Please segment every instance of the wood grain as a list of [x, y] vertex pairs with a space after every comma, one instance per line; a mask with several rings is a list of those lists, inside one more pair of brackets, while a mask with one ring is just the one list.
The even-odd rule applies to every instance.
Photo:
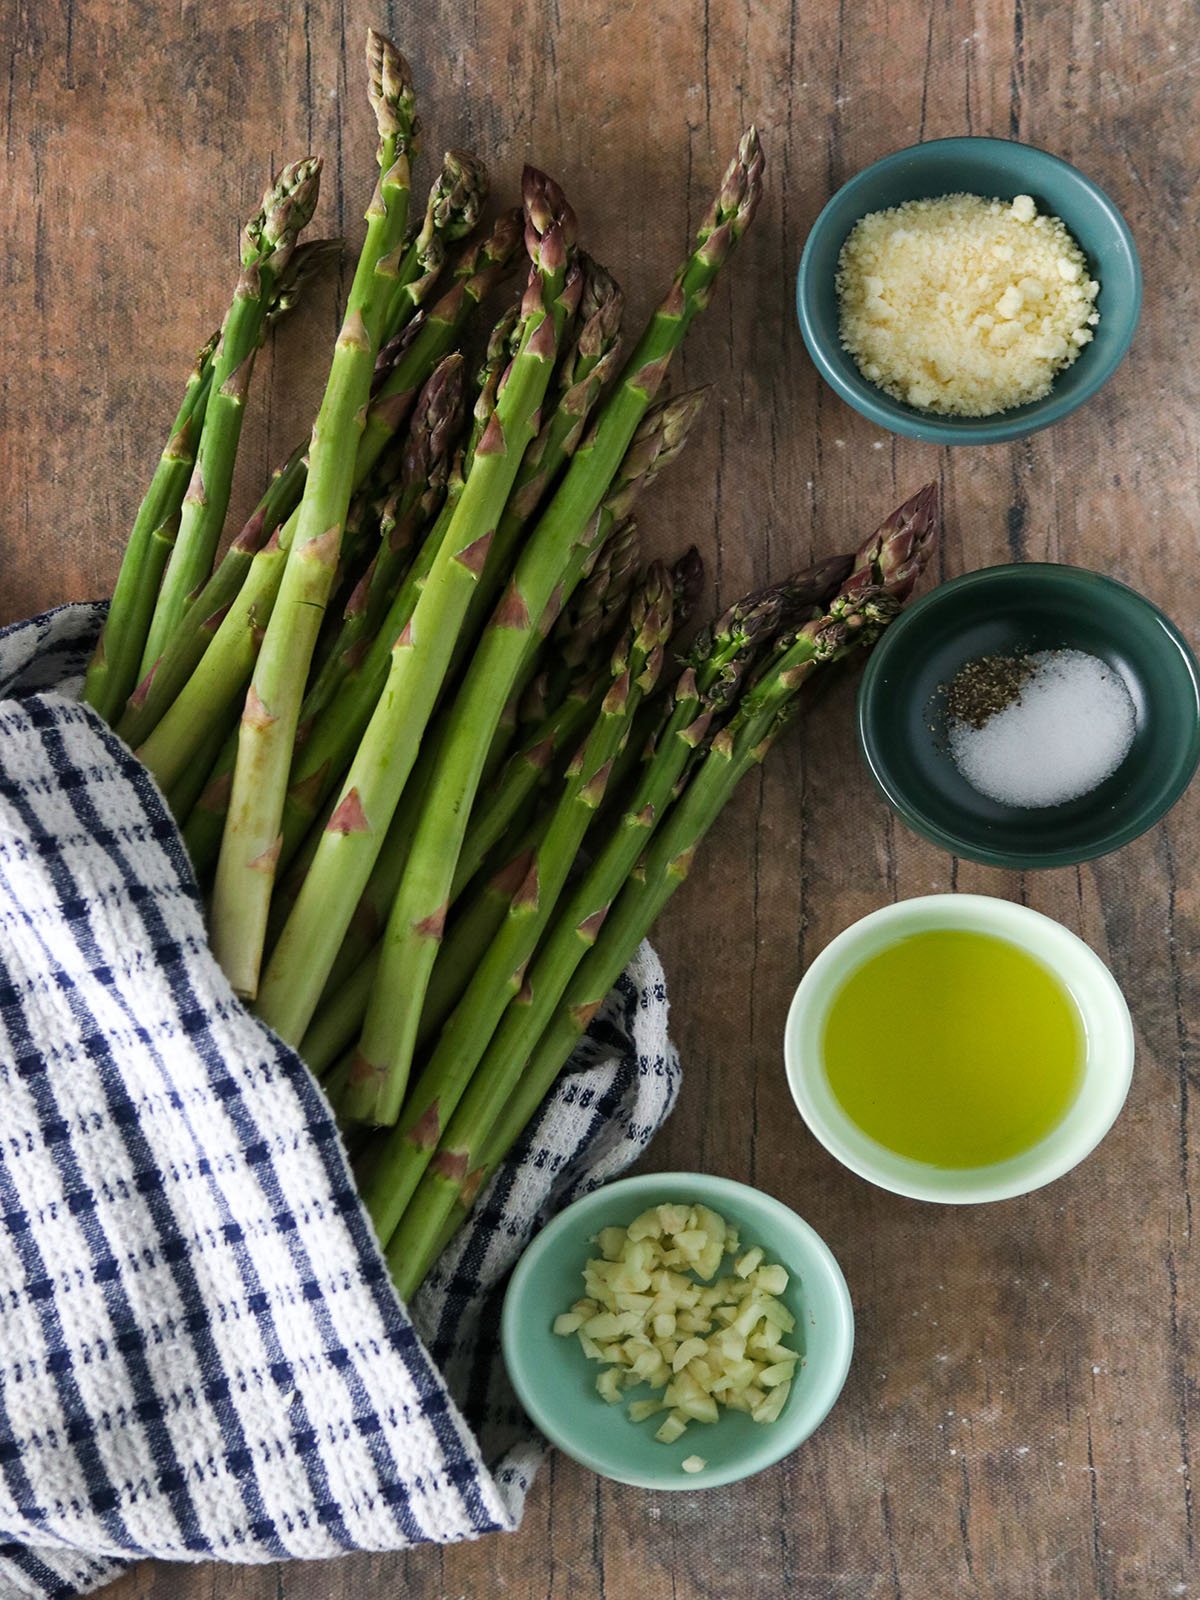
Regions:
[[[0, 621], [106, 590], [192, 348], [220, 315], [239, 216], [272, 165], [314, 146], [327, 155], [323, 223], [357, 238], [372, 146], [357, 65], [368, 20], [396, 35], [416, 65], [431, 150], [465, 142], [489, 157], [502, 196], [528, 156], [560, 176], [584, 220], [587, 244], [621, 276], [637, 316], [657, 295], [743, 122], [758, 120], [770, 155], [769, 195], [752, 238], [681, 363], [685, 382], [715, 382], [720, 395], [685, 468], [655, 492], [643, 522], [663, 552], [695, 538], [708, 556], [717, 599], [855, 539], [931, 474], [946, 491], [945, 575], [1012, 557], [1062, 559], [1113, 573], [1162, 603], [1195, 634], [1200, 384], [1194, 174], [1200, 149], [1195, 8], [1184, 0], [936, 0], [791, 0], [426, 0], [419, 8], [365, 0], [180, 0], [5, 0], [0, 16], [5, 82], [4, 278]], [[956, 862], [907, 833], [868, 788], [852, 745], [850, 684], [842, 684], [739, 796], [659, 930], [687, 1078], [679, 1110], [650, 1155], [657, 1167], [699, 1167], [760, 1183], [808, 1216], [841, 1258], [857, 1304], [858, 1356], [841, 1405], [809, 1445], [761, 1479], [712, 1495], [655, 1496], [602, 1483], [560, 1458], [540, 1476], [519, 1535], [447, 1551], [255, 1570], [140, 1568], [112, 1591], [115, 1600], [336, 1600], [400, 1592], [415, 1600], [908, 1600], [1185, 1596], [1200, 1582], [1191, 1459], [1200, 1446], [1192, 1202], [1200, 987], [1200, 803], [1193, 792], [1160, 828], [1113, 858], [1078, 870], [1020, 877]], [[1065, 921], [1111, 962], [1136, 1016], [1139, 1064], [1127, 1113], [1087, 1166], [1030, 1198], [959, 1213], [894, 1199], [850, 1178], [817, 1148], [790, 1111], [779, 1047], [786, 1004], [805, 963], [852, 919], [888, 900], [950, 887], [1015, 897]], [[792, 313], [793, 271], [808, 225], [832, 188], [873, 158], [910, 141], [966, 131], [1018, 137], [1057, 151], [1099, 178], [1130, 218], [1147, 268], [1146, 314], [1131, 357], [1104, 393], [1054, 430], [1012, 447], [941, 452], [884, 436], [832, 398], [805, 358]], [[244, 448], [238, 505], [306, 427], [337, 310], [335, 289], [314, 297], [267, 357]]]

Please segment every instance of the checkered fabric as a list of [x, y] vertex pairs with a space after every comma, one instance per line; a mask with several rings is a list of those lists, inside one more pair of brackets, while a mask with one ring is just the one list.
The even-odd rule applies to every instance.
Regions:
[[102, 610], [72, 605], [0, 633], [0, 1596], [66, 1597], [100, 1585], [136, 1557], [254, 1562], [455, 1541], [514, 1527], [544, 1447], [516, 1406], [495, 1353], [502, 1280], [526, 1241], [551, 1211], [629, 1165], [670, 1110], [678, 1086], [661, 967], [644, 946], [540, 1113], [409, 1310], [394, 1296], [322, 1094], [301, 1061], [239, 1005], [209, 954], [195, 882], [176, 830], [148, 774], [75, 695]]

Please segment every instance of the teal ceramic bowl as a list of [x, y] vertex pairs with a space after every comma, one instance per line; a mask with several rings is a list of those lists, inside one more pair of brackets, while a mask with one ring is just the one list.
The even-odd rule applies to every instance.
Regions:
[[[881, 427], [912, 438], [943, 444], [994, 444], [1020, 438], [1060, 420], [1081, 405], [1106, 382], [1127, 352], [1139, 319], [1142, 294], [1141, 268], [1131, 232], [1111, 198], [1097, 185], [1062, 159], [1032, 146], [999, 139], [964, 137], [935, 141], [896, 152], [860, 172], [835, 194], [815, 221], [802, 254], [797, 285], [798, 316], [805, 343], [821, 375], [848, 404]], [[1042, 400], [986, 418], [956, 418], [926, 413], [895, 400], [862, 376], [853, 358], [841, 347], [835, 279], [839, 254], [850, 231], [863, 216], [914, 199], [933, 198], [953, 192], [975, 193], [988, 198], [1012, 199], [1021, 192], [1033, 196], [1040, 212], [1058, 215], [1078, 242], [1101, 289], [1097, 303], [1101, 316], [1093, 339]]]
[[[824, 1420], [840, 1393], [849, 1368], [853, 1344], [853, 1316], [848, 1290], [835, 1258], [813, 1229], [780, 1201], [745, 1185], [699, 1173], [648, 1174], [618, 1181], [590, 1193], [563, 1211], [533, 1240], [514, 1271], [502, 1311], [501, 1339], [506, 1368], [523, 1407], [547, 1438], [564, 1453], [608, 1479], [653, 1490], [697, 1490], [733, 1483], [771, 1466], [796, 1449]], [[675, 1444], [664, 1444], [655, 1439], [655, 1419], [634, 1424], [623, 1405], [608, 1405], [594, 1389], [599, 1365], [586, 1359], [576, 1338], [553, 1334], [552, 1320], [583, 1294], [583, 1265], [598, 1252], [591, 1241], [605, 1225], [626, 1226], [648, 1207], [667, 1202], [706, 1204], [738, 1228], [743, 1243], [762, 1245], [768, 1259], [786, 1267], [791, 1283], [782, 1298], [797, 1320], [789, 1342], [802, 1351], [802, 1362], [779, 1419], [764, 1425], [739, 1412], [723, 1413], [716, 1424], [693, 1423]], [[707, 1461], [704, 1470], [687, 1474], [680, 1463], [695, 1454]], [[628, 1400], [648, 1397], [652, 1391], [643, 1386], [628, 1391]]]
[[[957, 855], [986, 864], [1018, 869], [1072, 865], [1109, 853], [1134, 839], [1157, 822], [1183, 793], [1200, 760], [1200, 668], [1179, 630], [1143, 596], [1108, 577], [1070, 566], [1031, 563], [987, 568], [944, 583], [891, 624], [872, 653], [859, 688], [857, 714], [860, 749], [884, 797], [916, 832]], [[1136, 709], [1136, 728], [1131, 751], [1113, 774], [1088, 794], [1060, 805], [1034, 809], [1006, 807], [979, 794], [960, 776], [946, 749], [942, 689], [964, 664], [981, 656], [1056, 648], [1078, 649], [1104, 660], [1124, 679]]]

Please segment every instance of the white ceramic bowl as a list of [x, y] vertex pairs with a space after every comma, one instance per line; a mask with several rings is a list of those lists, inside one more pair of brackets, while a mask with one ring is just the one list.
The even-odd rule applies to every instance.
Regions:
[[[936, 895], [897, 902], [865, 917], [836, 937], [810, 966], [794, 996], [785, 1031], [785, 1058], [790, 1088], [801, 1115], [820, 1142], [850, 1170], [893, 1193], [952, 1205], [1003, 1200], [1039, 1188], [1071, 1170], [1099, 1144], [1121, 1110], [1131, 1081], [1134, 1053], [1132, 1024], [1123, 995], [1107, 967], [1083, 940], [1055, 921], [1022, 905], [982, 895]], [[1004, 1161], [978, 1168], [944, 1169], [900, 1155], [874, 1140], [850, 1119], [833, 1094], [824, 1068], [822, 1041], [831, 1004], [850, 974], [881, 950], [907, 935], [936, 930], [963, 930], [993, 935], [1020, 946], [1042, 962], [1067, 987], [1078, 1007], [1085, 1030], [1085, 1061], [1079, 1091], [1063, 1119], [1036, 1146]]]

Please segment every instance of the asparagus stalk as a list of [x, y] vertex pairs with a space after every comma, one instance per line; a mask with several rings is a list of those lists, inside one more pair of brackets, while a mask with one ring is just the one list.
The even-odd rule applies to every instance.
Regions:
[[[578, 737], [594, 709], [596, 657], [622, 613], [639, 556], [636, 526], [628, 516], [588, 558], [597, 563], [582, 591], [560, 617], [555, 628], [555, 649], [569, 657], [574, 675], [554, 715], [521, 760], [514, 760], [513, 788], [501, 784], [500, 809], [481, 821], [481, 833], [468, 839], [465, 849], [468, 869], [457, 877], [450, 896], [453, 903], [482, 862], [485, 852], [520, 812], [531, 788], [548, 774], [538, 766], [546, 750], [536, 748], [550, 735], [558, 749]], [[303, 1051], [313, 1049], [321, 1060], [341, 1054], [362, 1026], [379, 959], [378, 940], [398, 890], [446, 725], [440, 723], [407, 786], [329, 976], [320, 1014], [314, 1018], [315, 1042], [304, 1036]], [[481, 928], [471, 927], [453, 951], [440, 950], [438, 958], [467, 959], [463, 946], [476, 934], [486, 948]], [[426, 1014], [423, 1010], [418, 1037], [424, 1039]], [[439, 984], [439, 1006], [448, 985]], [[453, 992], [446, 1013], [458, 996]]]
[[210, 925], [213, 950], [236, 992], [250, 998], [256, 995], [290, 759], [308, 667], [338, 562], [342, 528], [354, 485], [356, 458], [395, 270], [389, 258], [404, 234], [409, 200], [409, 155], [416, 130], [409, 65], [389, 41], [369, 30], [367, 51], [371, 100], [378, 122], [380, 179], [367, 212], [367, 230], [311, 443], [309, 473], [277, 599], [258, 655], [240, 726], [238, 757], [214, 888]]
[[442, 1128], [452, 1113], [512, 996], [521, 988], [525, 969], [550, 918], [589, 827], [602, 802], [612, 768], [626, 738], [641, 695], [653, 690], [672, 625], [670, 573], [660, 562], [650, 568], [632, 607], [630, 634], [623, 639], [613, 660], [613, 678], [596, 722], [567, 773], [563, 793], [549, 826], [535, 850], [525, 879], [514, 894], [504, 923], [478, 966], [406, 1102], [404, 1112], [362, 1194], [379, 1238], [389, 1238], [437, 1146]]
[[[211, 385], [214, 352], [221, 335], [214, 334], [198, 355], [171, 435], [132, 530], [107, 619], [85, 680], [84, 699], [114, 723], [134, 686], [162, 576], [178, 531], [179, 513], [194, 464], [196, 447]], [[343, 246], [340, 239], [325, 239], [299, 244], [277, 282], [264, 321], [264, 331], [295, 307], [308, 280]]]
[[595, 674], [581, 671], [571, 684], [564, 698], [546, 713], [501, 770], [495, 786], [479, 800], [468, 827], [451, 890], [451, 903], [455, 902], [516, 818], [532, 794], [548, 781], [558, 758], [576, 742], [594, 709]]
[[[220, 850], [237, 752], [237, 732], [224, 746], [183, 828], [185, 845], [197, 876], [204, 880], [215, 866]], [[403, 628], [414, 607], [462, 488], [460, 450], [446, 484], [444, 505], [393, 601], [381, 630], [384, 644]], [[313, 788], [312, 778], [307, 785], [294, 784], [290, 789], [282, 826], [281, 867], [293, 860], [319, 804], [307, 790]], [[318, 715], [313, 727], [306, 698], [297, 732], [298, 747], [294, 762], [312, 754], [330, 720]], [[346, 675], [331, 704], [341, 708], [360, 686], [364, 665], [381, 643], [377, 634], [363, 661], [348, 663]], [[249, 641], [262, 630], [252, 619], [245, 632]], [[193, 688], [190, 684], [178, 719], [180, 723]], [[321, 791], [328, 793], [340, 770]], [[206, 657], [200, 672], [201, 679], [210, 661]], [[370, 708], [362, 714], [362, 726], [369, 718]], [[272, 934], [277, 934], [283, 924], [272, 925]], [[333, 727], [345, 728], [335, 717]]]
[[[654, 731], [646, 740], [645, 759], [652, 781], [638, 792], [629, 814], [636, 833], [620, 832], [605, 845], [610, 878], [632, 870], [644, 842], [642, 815], [658, 816], [668, 803], [717, 707], [726, 706], [763, 646], [776, 632], [782, 616], [831, 600], [854, 562], [851, 556], [823, 562], [783, 586], [738, 603], [701, 636], [685, 658], [686, 670], [676, 684], [673, 707], [666, 716], [651, 703], [643, 708], [653, 714]], [[424, 1046], [453, 1010], [502, 922], [549, 819], [541, 816], [519, 823], [521, 835], [494, 876], [455, 917], [432, 973], [418, 1032], [418, 1044]], [[331, 977], [330, 992], [302, 1045], [302, 1054], [310, 1061], [310, 1048], [326, 1066], [341, 1056], [361, 1024], [380, 956], [368, 930], [366, 940], [343, 952]], [[594, 679], [587, 679], [572, 688], [571, 696], [550, 720], [570, 709], [572, 730], [586, 718]], [[695, 574], [687, 570], [688, 557], [675, 569], [675, 622], [682, 623]], [[623, 764], [639, 755], [636, 729], [607, 786], [606, 797], [621, 793]], [[527, 757], [514, 757], [509, 769], [545, 760], [545, 752], [531, 743]], [[474, 817], [459, 865], [462, 872], [477, 824]], [[456, 883], [452, 898], [457, 901], [466, 883]]]
[[408, 625], [457, 508], [471, 460], [495, 409], [498, 387], [514, 347], [520, 304], [503, 313], [493, 330], [481, 372], [469, 441], [450, 478], [442, 517], [420, 551], [405, 582], [364, 650], [348, 662], [331, 697], [306, 699], [303, 743], [294, 758], [282, 823], [281, 863], [290, 861], [324, 801], [332, 794], [345, 774], [357, 744], [367, 726], [389, 674], [393, 645]]
[[579, 316], [582, 328], [557, 373], [558, 402], [525, 454], [490, 549], [483, 573], [470, 601], [450, 669], [455, 674], [469, 654], [508, 577], [521, 535], [549, 490], [577, 448], [590, 415], [609, 378], [616, 372], [620, 352], [619, 329], [625, 299], [614, 279], [597, 263], [581, 254], [583, 277]]
[[[380, 950], [377, 934], [382, 919], [367, 906], [370, 884], [339, 953], [319, 1006], [298, 1050], [313, 1072], [321, 1077], [341, 1061], [347, 1070], [340, 1072], [338, 1097], [329, 1091], [334, 1104], [344, 1090], [351, 1058], [347, 1053], [360, 1033], [378, 966]], [[424, 1043], [435, 1034], [459, 1000], [473, 972], [502, 925], [515, 894], [527, 877], [533, 850], [550, 818], [542, 816], [529, 828], [509, 860], [454, 921], [453, 933], [442, 948], [429, 988], [427, 1011], [421, 1018], [420, 1043]], [[380, 1139], [389, 1137], [392, 1130], [379, 1130]]]
[[698, 845], [743, 776], [763, 759], [768, 747], [797, 707], [799, 689], [818, 668], [872, 643], [907, 598], [933, 547], [936, 523], [936, 485], [931, 485], [894, 514], [860, 550], [856, 569], [824, 615], [782, 638], [731, 720], [715, 737], [694, 776], [651, 839], [642, 867], [634, 879], [602, 882], [595, 868], [588, 874], [589, 912], [577, 925], [566, 921], [580, 903], [577, 895], [537, 957], [518, 1002], [512, 1002], [386, 1250], [397, 1292], [409, 1298], [425, 1274], [456, 1206], [464, 1210], [524, 1123], [516, 1124], [517, 1108], [526, 1120], [543, 1097], [663, 905], [688, 874]]
[[291, 259], [299, 234], [313, 215], [319, 191], [320, 158], [311, 157], [286, 167], [264, 197], [261, 207], [242, 232], [241, 273], [214, 358], [213, 375], [191, 480], [184, 499], [180, 527], [153, 612], [139, 674], [144, 677], [163, 653], [196, 590], [209, 574], [227, 511], [247, 392], [274, 287]]
[[378, 631], [418, 545], [423, 529], [436, 515], [444, 495], [454, 443], [463, 419], [465, 362], [457, 353], [447, 356], [434, 371], [418, 399], [402, 453], [398, 485], [385, 504], [380, 521], [380, 546], [366, 573], [352, 592], [328, 659], [305, 698], [300, 721], [301, 733], [332, 696], [340, 683]]
[[[415, 323], [379, 354], [375, 375], [381, 379], [369, 411], [356, 462], [354, 487], [360, 487], [374, 470], [387, 445], [408, 416], [414, 400], [436, 366], [457, 341], [472, 311], [509, 270], [514, 241], [521, 238], [508, 215], [499, 219], [490, 237], [468, 256], [460, 280], [417, 329]], [[241, 591], [207, 643], [202, 658], [137, 754], [163, 784], [163, 773], [176, 774], [192, 760], [209, 718], [222, 715], [246, 686], [282, 580], [282, 564], [273, 559], [253, 564]], [[333, 726], [323, 729], [341, 749], [344, 736], [337, 733], [345, 708], [338, 697], [329, 711]], [[381, 678], [347, 747], [347, 756], [368, 718], [387, 668], [388, 654], [385, 646]], [[294, 512], [278, 534], [278, 548], [286, 554], [290, 549], [299, 517]]]
[[[337, 631], [381, 541], [385, 514], [398, 488], [400, 465], [397, 451], [390, 452], [367, 484], [355, 490], [350, 500], [341, 538], [338, 567], [323, 623], [310, 665], [309, 684], [314, 684], [336, 648]], [[297, 734], [297, 744], [304, 739], [303, 711]]]
[[[343, 1109], [347, 1117], [386, 1124], [395, 1120], [407, 1082], [425, 991], [436, 955], [467, 820], [477, 792], [489, 743], [512, 682], [512, 671], [497, 685], [482, 684], [474, 697], [478, 665], [493, 639], [520, 640], [516, 670], [531, 638], [537, 638], [525, 606], [520, 575], [528, 550], [488, 629], [464, 686], [448, 713], [428, 793], [389, 920], [380, 966]], [[667, 402], [642, 423], [614, 468], [616, 480], [592, 517], [592, 543], [602, 542], [664, 462], [677, 454], [705, 397], [702, 392]], [[488, 718], [473, 731], [467, 712], [485, 706]], [[537, 613], [539, 620], [551, 598], [549, 589]], [[540, 524], [533, 546], [542, 539]]]
[[[493, 879], [455, 917], [448, 940], [439, 949], [418, 1028], [417, 1043], [424, 1046], [452, 1011], [501, 924], [512, 895], [524, 879], [528, 862], [514, 880], [515, 863], [538, 845], [549, 819], [533, 815], [537, 785], [546, 783], [561, 751], [571, 746], [597, 712], [603, 691], [591, 657], [580, 651], [572, 655], [576, 670], [565, 696], [508, 764], [495, 798], [472, 821], [451, 893], [455, 905], [489, 852], [509, 846]], [[378, 934], [398, 888], [430, 775], [427, 771], [420, 785], [415, 775], [395, 818], [331, 974], [323, 1004], [301, 1046], [307, 1061], [310, 1048], [327, 1064], [341, 1055], [361, 1029], [379, 961]], [[585, 595], [559, 619], [555, 634], [568, 625], [558, 648], [567, 651], [569, 644], [586, 635], [592, 654], [604, 644], [612, 622], [606, 613], [618, 610], [628, 597], [626, 562], [635, 563], [637, 543], [632, 521], [627, 520], [603, 548], [612, 564], [594, 571]], [[680, 626], [694, 603], [703, 569], [697, 551], [691, 549], [672, 570], [673, 621]], [[604, 793], [607, 801], [631, 752], [623, 750]], [[603, 632], [594, 624], [603, 617]]]
[[[404, 333], [397, 332], [376, 363], [376, 392], [383, 390], [401, 354], [412, 348], [402, 371], [395, 374], [402, 404], [397, 407], [394, 387], [381, 395], [381, 409], [390, 419], [383, 423], [372, 413], [370, 447], [360, 447], [355, 476], [356, 488], [369, 475], [416, 394], [458, 332], [465, 317], [506, 268], [505, 250], [511, 255], [511, 221], [506, 216], [498, 223], [489, 240], [468, 256], [458, 275], [464, 281], [442, 303], [459, 318], [440, 322], [436, 307], [421, 342], [416, 343], [417, 326], [410, 322]], [[235, 599], [246, 569], [237, 560], [244, 543], [235, 541], [231, 563], [229, 553], [182, 620], [166, 649], [136, 690], [120, 732], [132, 746], [144, 741], [173, 702], [211, 640], [215, 622]], [[341, 250], [341, 240], [318, 240], [298, 246], [266, 317], [269, 324], [295, 304], [304, 281], [330, 253]], [[404, 287], [414, 305], [421, 303], [436, 280], [445, 253], [441, 237], [457, 238], [473, 220], [465, 210], [430, 241], [421, 257], [424, 273]], [[276, 492], [282, 500], [280, 519], [291, 514], [302, 496], [307, 466], [307, 444], [298, 450], [300, 461]], [[294, 518], [286, 521], [281, 544], [288, 550], [296, 526]], [[256, 613], [266, 616], [275, 597], [256, 597]], [[143, 586], [153, 591], [162, 567]], [[243, 680], [228, 692], [236, 693], [252, 669], [246, 663]], [[146, 604], [152, 607], [155, 595], [150, 591]]]
[[[380, 956], [379, 938], [402, 874], [424, 792], [423, 759], [406, 787], [372, 873], [339, 950], [316, 1013], [300, 1044], [300, 1053], [316, 1073], [332, 1066], [350, 1047], [361, 1031]], [[513, 882], [511, 860], [506, 858], [505, 865], [455, 921], [450, 940], [440, 949], [421, 1021], [419, 1041], [423, 1043], [453, 1009], [472, 971], [498, 929], [519, 882]], [[576, 742], [599, 703], [598, 678], [578, 686], [578, 697], [570, 696], [570, 714], [556, 734], [557, 751]], [[516, 807], [510, 823], [527, 836], [508, 854], [514, 858], [533, 848], [541, 834], [526, 827], [533, 819], [527, 802]], [[543, 751], [529, 750], [533, 784], [548, 781], [549, 771], [539, 770]]]
[[[505, 911], [526, 870], [514, 882], [512, 861], [537, 845], [547, 819], [533, 819], [531, 805], [539, 785], [548, 782], [561, 754], [574, 745], [597, 712], [604, 687], [593, 657], [606, 641], [612, 618], [607, 616], [605, 630], [587, 629], [592, 653], [575, 655], [577, 669], [564, 697], [506, 766], [496, 794], [472, 821], [450, 898], [456, 902], [494, 847], [499, 851], [514, 831], [525, 836], [502, 857], [498, 872], [455, 920], [449, 939], [439, 950], [418, 1029], [418, 1044], [423, 1044], [449, 1015], [504, 918]], [[411, 778], [332, 969], [321, 1004], [300, 1047], [314, 1071], [332, 1066], [360, 1033], [379, 960], [379, 938], [400, 881], [433, 766], [424, 753]], [[616, 610], [628, 597], [627, 567], [636, 564], [636, 531], [628, 518], [603, 548], [614, 555], [612, 565], [597, 569], [586, 589], [601, 589], [562, 615], [555, 632], [586, 612], [588, 621]], [[673, 573], [674, 619], [681, 623], [692, 599], [696, 578], [688, 554]], [[436, 757], [437, 738], [428, 754]]]
[[[457, 707], [460, 740], [478, 737], [479, 728], [496, 729], [513, 685], [532, 671], [533, 637], [545, 606], [568, 595], [585, 570], [589, 550], [604, 533], [604, 523], [592, 520], [616, 466], [663, 381], [670, 361], [696, 314], [707, 306], [720, 269], [753, 220], [761, 195], [764, 160], [757, 132], [752, 127], [743, 137], [714, 202], [699, 229], [696, 249], [680, 270], [667, 297], [651, 319], [589, 439], [579, 452], [519, 563], [509, 592], [475, 657]], [[451, 858], [455, 852], [452, 838], [438, 842]]]
[[[485, 760], [481, 788], [485, 789], [473, 809], [452, 884], [451, 901], [456, 900], [549, 768], [561, 745], [575, 737], [583, 722], [595, 672], [609, 646], [611, 633], [621, 622], [640, 555], [636, 522], [627, 516], [595, 554], [597, 564], [557, 620], [545, 648], [533, 660], [547, 659], [547, 666], [520, 695], [515, 690]], [[511, 738], [523, 728], [529, 729], [520, 749], [505, 761]]]
[[[592, 656], [621, 616], [640, 557], [640, 544], [635, 519], [626, 516], [599, 542], [593, 542], [581, 563], [582, 587], [566, 599], [562, 612], [552, 624], [548, 667], [540, 684], [536, 672], [545, 652], [541, 631], [529, 640], [522, 666], [491, 740], [481, 774], [481, 785], [487, 785], [500, 769], [522, 724], [538, 714], [529, 706], [531, 688], [538, 682], [547, 707], [560, 703], [572, 678], [592, 662]], [[658, 413], [654, 410], [645, 423], [653, 431]]]
[[[181, 820], [181, 830], [186, 850], [197, 879], [203, 884], [208, 883], [218, 858], [237, 752], [237, 727], [235, 722], [230, 724], [215, 761], [207, 770], [204, 783], [185, 819]], [[194, 759], [197, 766], [203, 764], [205, 746], [201, 745]]]
[[402, 328], [428, 296], [444, 265], [446, 244], [463, 238], [474, 230], [488, 194], [489, 180], [486, 165], [470, 152], [450, 150], [444, 155], [442, 167], [429, 193], [422, 225], [410, 241], [396, 245], [396, 283], [383, 321], [388, 337]]
[[290, 258], [277, 279], [265, 314], [263, 329], [264, 334], [273, 329], [279, 320], [295, 309], [311, 281], [331, 262], [341, 257], [346, 242], [338, 236], [305, 241], [297, 244]]
[[359, 1031], [378, 963], [378, 945], [368, 948], [362, 958], [341, 982], [324, 997], [301, 1041], [299, 1052], [315, 1076], [323, 1080], [341, 1062], [349, 1063], [346, 1052]]
[[[175, 719], [167, 743], [182, 740], [181, 748], [171, 751], [171, 761], [186, 764], [199, 729], [195, 718], [208, 704], [219, 710], [244, 688], [252, 670], [257, 643], [247, 631], [251, 614], [260, 630], [269, 617], [277, 592], [254, 587], [240, 601], [219, 567], [219, 589], [203, 591], [150, 677], [141, 684], [129, 724], [119, 731], [135, 747], [144, 741], [172, 706], [213, 638], [213, 627], [224, 621], [223, 608], [233, 603], [235, 608], [220, 641], [217, 658], [207, 664], [205, 678]], [[427, 316], [413, 321], [379, 353], [373, 402], [356, 461], [355, 488], [360, 487], [373, 471], [432, 371], [457, 341], [471, 313], [507, 271], [521, 235], [511, 213], [499, 218], [488, 239], [467, 255], [456, 273], [456, 284]], [[306, 270], [337, 241], [319, 241], [298, 248], [292, 267], [303, 257]], [[290, 488], [293, 506], [299, 502], [307, 469], [306, 446], [303, 464]], [[282, 527], [281, 548], [289, 550], [297, 523], [294, 514]], [[142, 755], [152, 769], [161, 752], [153, 746]], [[276, 585], [283, 570], [272, 565]], [[417, 282], [408, 286], [416, 294]]]
[[155, 540], [155, 533], [176, 519], [192, 469], [199, 430], [212, 381], [213, 357], [219, 335], [214, 335], [198, 354], [188, 378], [182, 403], [134, 522], [103, 629], [85, 677], [83, 699], [108, 721], [113, 722], [134, 682], [161, 575], [174, 537]]
[[364, 734], [307, 879], [265, 973], [258, 1012], [283, 1037], [297, 1042], [308, 1024], [407, 779], [447, 669], [456, 634], [522, 456], [536, 429], [535, 418], [550, 378], [561, 329], [576, 307], [581, 281], [571, 266], [575, 218], [556, 184], [534, 169], [525, 169], [526, 244], [533, 265], [523, 306], [520, 345], [476, 452], [461, 497], [409, 624], [394, 642], [387, 685]]
[[472, 424], [464, 457], [464, 477], [469, 476], [477, 451], [496, 409], [501, 385], [519, 349], [524, 330], [523, 295], [503, 312], [491, 331], [484, 356], [476, 376], [476, 397], [472, 410]]
[[[684, 658], [685, 669], [675, 686], [672, 707], [647, 742], [646, 776], [604, 847], [595, 871], [610, 882], [620, 882], [632, 871], [644, 847], [646, 823], [664, 812], [715, 717], [727, 707], [784, 618], [807, 620], [832, 599], [853, 566], [853, 555], [826, 560], [778, 586], [738, 602], [702, 632]], [[417, 1038], [425, 1044], [453, 1009], [503, 920], [512, 897], [527, 875], [531, 855], [549, 819], [533, 822], [494, 879], [459, 913], [434, 967]], [[301, 1053], [315, 1072], [325, 1073], [340, 1059], [361, 1026], [378, 966], [379, 948], [374, 941], [380, 920], [377, 914], [351, 930], [330, 980], [330, 989], [301, 1045]], [[588, 911], [574, 898], [563, 914], [563, 924], [571, 932]], [[686, 594], [689, 580], [682, 576], [676, 583], [676, 598]], [[606, 792], [614, 791], [616, 773]]]
[[176, 821], [181, 827], [190, 816], [209, 782], [212, 771], [228, 741], [237, 735], [235, 725], [227, 720], [212, 723], [207, 733], [207, 737], [194, 762], [182, 773], [166, 795], [169, 808]]
[[288, 516], [298, 502], [306, 475], [306, 446], [299, 446], [275, 472], [265, 494], [178, 626], [167, 648], [129, 698], [116, 732], [135, 749], [148, 737], [199, 662], [226, 613], [240, 592], [255, 554]]
[[[486, 880], [455, 913], [432, 974], [418, 1031], [418, 1044], [422, 1049], [435, 1037], [457, 1005], [501, 928], [515, 896], [528, 877], [529, 868], [554, 816], [554, 808], [523, 814], [517, 827], [505, 838], [504, 865]], [[613, 788], [612, 772], [605, 783], [603, 802], [607, 804]], [[365, 1003], [358, 1020], [360, 1026], [366, 1008]]]
[[486, 240], [465, 254], [456, 271], [454, 284], [416, 325], [416, 319], [380, 352], [380, 361], [391, 363], [385, 380], [375, 389], [358, 451], [358, 483], [364, 481], [409, 415], [420, 389], [439, 362], [458, 345], [470, 317], [484, 299], [508, 273], [523, 241], [521, 212], [511, 211], [499, 216]]

